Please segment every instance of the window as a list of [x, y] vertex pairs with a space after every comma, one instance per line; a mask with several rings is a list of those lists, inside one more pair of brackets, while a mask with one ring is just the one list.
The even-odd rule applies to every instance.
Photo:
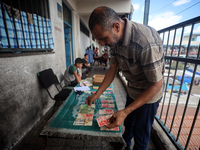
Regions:
[[80, 29], [83, 33], [89, 37], [89, 31], [82, 22], [81, 20], [80, 23]]
[[49, 11], [48, 0], [1, 0], [0, 5], [0, 52], [25, 52], [29, 51], [33, 52], [38, 51], [52, 51], [54, 47], [54, 45], [51, 28], [51, 23], [49, 15]]

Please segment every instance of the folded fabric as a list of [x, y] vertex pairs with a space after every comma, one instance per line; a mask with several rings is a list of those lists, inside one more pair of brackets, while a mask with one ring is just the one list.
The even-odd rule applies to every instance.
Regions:
[[34, 20], [33, 19], [32, 14], [31, 14], [27, 12], [26, 12], [28, 20], [29, 25], [30, 24], [34, 24]]
[[20, 13], [18, 9], [14, 8], [10, 7], [12, 6], [6, 5], [4, 2], [3, 5], [6, 9], [9, 16], [10, 17], [12, 17], [12, 13], [13, 13], [13, 17], [16, 19], [20, 19]]

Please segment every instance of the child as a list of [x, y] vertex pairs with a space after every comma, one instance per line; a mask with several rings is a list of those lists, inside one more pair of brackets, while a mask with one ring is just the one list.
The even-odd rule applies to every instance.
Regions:
[[86, 68], [87, 70], [87, 71], [83, 73], [83, 75], [88, 76], [88, 74], [92, 69], [93, 68], [89, 65], [88, 64], [88, 60], [87, 62], [88, 56], [88, 54], [85, 54], [84, 56], [83, 63], [83, 67], [81, 68]]
[[76, 68], [82, 68], [83, 64], [83, 60], [81, 58], [77, 58], [75, 61], [75, 64], [74, 65], [70, 65], [66, 70], [64, 74], [64, 80], [65, 86], [69, 86], [67, 85], [75, 87], [79, 82], [80, 84], [81, 78], [81, 76], [78, 69]]
[[105, 65], [104, 70], [106, 66], [107, 68], [108, 55], [108, 51], [106, 49], [105, 52], [102, 56], [103, 57], [103, 61], [104, 65], [103, 63], [104, 67]]

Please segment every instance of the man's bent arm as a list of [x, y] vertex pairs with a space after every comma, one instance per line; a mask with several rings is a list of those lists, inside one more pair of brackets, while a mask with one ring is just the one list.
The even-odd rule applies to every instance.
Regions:
[[111, 122], [111, 124], [109, 125], [105, 125], [109, 128], [113, 128], [121, 125], [126, 117], [132, 112], [138, 108], [145, 104], [153, 98], [159, 91], [162, 87], [163, 82], [162, 78], [160, 81], [153, 83], [152, 84], [149, 88], [148, 88], [136, 99], [129, 105], [124, 109], [116, 112], [117, 113], [114, 113], [110, 120]]
[[131, 112], [145, 104], [153, 98], [159, 91], [162, 87], [163, 82], [162, 78], [160, 81], [153, 83], [152, 84], [149, 88], [148, 88], [134, 101], [127, 107], [123, 110], [128, 114], [132, 113]]
[[94, 101], [100, 97], [100, 96], [112, 82], [114, 78], [117, 71], [118, 65], [119, 64], [111, 64], [110, 67], [106, 73], [105, 77], [102, 83], [95, 94], [91, 95], [86, 98], [86, 105], [87, 103], [89, 107]]
[[76, 79], [79, 84], [81, 80], [81, 77], [79, 73], [77, 74], [75, 70], [74, 74]]

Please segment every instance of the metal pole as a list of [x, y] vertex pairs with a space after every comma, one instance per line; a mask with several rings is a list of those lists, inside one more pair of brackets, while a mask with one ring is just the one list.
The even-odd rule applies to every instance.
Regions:
[[148, 25], [149, 9], [150, 4], [150, 0], [145, 0], [145, 5], [144, 16], [143, 23], [144, 25]]

